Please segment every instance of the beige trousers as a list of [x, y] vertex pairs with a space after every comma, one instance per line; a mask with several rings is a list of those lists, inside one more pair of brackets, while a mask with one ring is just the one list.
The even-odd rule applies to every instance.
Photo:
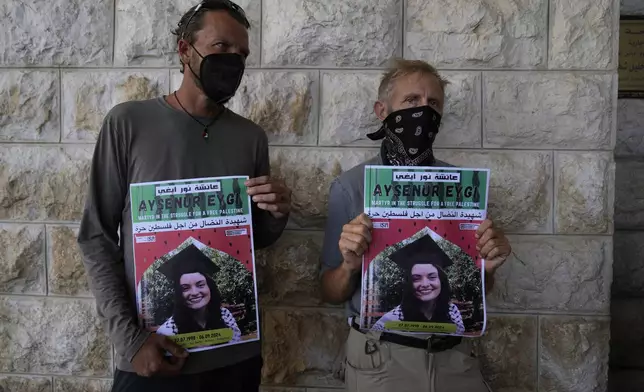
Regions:
[[[378, 340], [378, 333], [372, 332], [364, 334], [352, 328], [347, 341], [345, 380], [346, 390], [352, 392], [492, 392], [484, 380], [481, 373], [478, 360], [470, 355], [470, 343], [464, 338], [462, 343], [450, 350], [434, 353], [422, 349], [409, 347]], [[365, 348], [368, 343], [371, 352], [375, 348], [375, 352], [367, 354]]]

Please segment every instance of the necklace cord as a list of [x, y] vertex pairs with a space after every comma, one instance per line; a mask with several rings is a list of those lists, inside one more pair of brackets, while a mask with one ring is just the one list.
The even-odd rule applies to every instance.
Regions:
[[186, 110], [184, 106], [181, 103], [177, 95], [175, 90], [173, 94], [177, 102], [184, 112], [189, 115], [192, 119], [198, 123], [203, 127], [204, 127], [203, 133], [202, 135], [204, 139], [208, 139], [208, 129], [219, 117], [223, 112], [225, 108], [218, 113], [208, 125], [205, 125], [194, 116]]

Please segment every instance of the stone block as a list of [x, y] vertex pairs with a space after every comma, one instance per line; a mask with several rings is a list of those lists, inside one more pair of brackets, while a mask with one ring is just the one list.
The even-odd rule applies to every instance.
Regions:
[[10, 373], [15, 372], [60, 375], [91, 376], [109, 376], [111, 372], [111, 347], [96, 317], [93, 302], [89, 300], [75, 300], [55, 298], [0, 297], [0, 313], [3, 317], [0, 326], [0, 340], [3, 354], [0, 358], [0, 372]]
[[323, 228], [326, 217], [329, 186], [333, 179], [343, 172], [377, 155], [377, 150], [369, 149], [338, 149], [330, 150], [294, 148], [272, 148], [271, 153], [271, 174], [284, 180], [293, 193], [292, 198], [291, 227], [308, 228]]
[[613, 123], [614, 117], [614, 76], [609, 74], [583, 74], [561, 73], [488, 72], [484, 74], [484, 146], [493, 148], [506, 147], [556, 149], [611, 149]]
[[256, 257], [256, 264], [258, 271], [258, 287], [260, 291], [260, 300], [265, 304], [305, 306], [312, 306], [321, 304], [319, 289], [319, 270], [320, 256], [323, 238], [323, 232], [309, 232], [287, 231], [281, 237], [276, 244], [268, 248], [258, 251]]
[[588, 2], [584, 1], [552, 0], [550, 7], [549, 52], [549, 69], [616, 69], [617, 42], [618, 30], [616, 22], [618, 11], [614, 0], [599, 0]]
[[0, 13], [3, 19], [3, 38], [0, 42], [0, 66], [101, 66], [110, 65], [112, 57], [113, 15], [113, 0], [31, 0], [27, 2], [20, 0], [3, 0], [0, 4]]
[[611, 306], [611, 339], [610, 362], [611, 367], [618, 368], [644, 369], [644, 359], [641, 354], [644, 349], [644, 306], [644, 299], [640, 298], [629, 298], [625, 299], [613, 299]]
[[617, 139], [615, 149], [615, 155], [621, 157], [644, 156], [644, 100], [636, 99], [619, 99], [617, 113]]
[[111, 392], [112, 380], [88, 379], [65, 377], [54, 377], [54, 388], [53, 392]]
[[48, 226], [48, 270], [49, 293], [62, 295], [91, 297], [92, 295], [89, 288], [86, 274], [79, 248], [76, 241], [78, 233], [78, 227], [58, 226]]
[[95, 141], [100, 130], [104, 117], [111, 108], [120, 102], [135, 100], [144, 100], [160, 96], [168, 92], [168, 72], [164, 70], [150, 70], [146, 71], [64, 71], [62, 79], [63, 91], [62, 95], [63, 109], [63, 141], [75, 142], [80, 141]]
[[489, 217], [507, 232], [540, 233], [552, 233], [552, 156], [550, 152], [524, 151], [487, 151], [465, 150], [443, 150], [437, 152], [437, 158], [450, 164], [462, 167], [478, 167], [490, 169], [490, 192], [488, 204]]
[[44, 250], [45, 244], [44, 227], [40, 225], [6, 224], [0, 224], [0, 262], [0, 292], [13, 293], [44, 294], [46, 289], [45, 262], [45, 254]]
[[264, 325], [263, 350], [264, 360], [263, 377], [266, 384], [280, 384], [316, 386], [342, 386], [344, 353], [344, 349], [349, 330], [346, 318], [343, 311], [305, 310], [282, 310], [273, 309], [264, 311]]
[[92, 148], [88, 146], [14, 146], [0, 145], [0, 219], [25, 220], [42, 220], [79, 221], [82, 214], [92, 152]]
[[271, 144], [286, 144], [295, 145], [300, 144], [315, 145], [317, 141], [317, 116], [319, 79], [317, 71], [282, 72], [266, 71], [247, 71], [241, 84], [234, 98], [229, 102], [228, 107], [235, 112], [255, 122], [265, 130]]
[[50, 377], [34, 376], [2, 375], [0, 375], [0, 391], [5, 392], [52, 392], [52, 381]]
[[[381, 124], [374, 112], [373, 106], [378, 97], [377, 91], [382, 73], [368, 72], [336, 72], [330, 71], [322, 73], [322, 105], [320, 113], [320, 145], [355, 145], [375, 147], [380, 146], [380, 141], [374, 142], [367, 138], [366, 134], [377, 130]], [[442, 75], [451, 82], [446, 88], [445, 108], [441, 128], [435, 142], [436, 147], [480, 147], [481, 131], [481, 77], [479, 73], [467, 73], [443, 72]]]
[[621, 15], [644, 15], [644, 4], [639, 0], [620, 0]]
[[4, 98], [0, 100], [0, 141], [29, 141], [58, 142], [60, 137], [59, 113], [60, 109], [58, 95], [60, 87], [59, 75], [58, 71], [14, 70], [0, 71], [0, 96]]
[[308, 66], [331, 67], [378, 67], [383, 65], [392, 57], [401, 55], [402, 33], [402, 0], [383, 0], [375, 2], [370, 0], [355, 0], [350, 2], [339, 0], [320, 1], [314, 0], [264, 0], [263, 5], [262, 44], [262, 66]]
[[406, 21], [405, 57], [427, 60], [442, 68], [542, 68], [546, 67], [547, 23], [548, 0], [519, 0], [511, 2], [498, 1], [440, 0], [407, 0]]
[[517, 236], [508, 236], [514, 253], [498, 271], [495, 277], [496, 282], [492, 293], [488, 297], [488, 305], [490, 310], [513, 311], [581, 312], [590, 313], [609, 314], [610, 310], [613, 247], [611, 237], [551, 236]]
[[377, 146], [381, 143], [372, 141], [365, 135], [378, 129], [381, 123], [374, 112], [374, 104], [378, 98], [378, 88], [382, 72], [326, 71], [321, 74], [321, 86], [320, 130], [319, 145], [336, 145]]
[[445, 97], [445, 104], [441, 127], [435, 141], [435, 147], [481, 147], [481, 135], [482, 79], [481, 74], [472, 72], [442, 72], [441, 74], [451, 82], [446, 86]]
[[538, 325], [536, 316], [515, 316], [489, 315], [485, 334], [475, 347], [480, 358], [484, 376], [495, 392], [537, 392], [537, 335]]
[[614, 235], [614, 253], [613, 276], [612, 292], [613, 298], [618, 297], [639, 297], [644, 296], [644, 231], [616, 231]]
[[[177, 44], [177, 37], [171, 33], [177, 27], [182, 15], [197, 3], [190, 0], [121, 0], [116, 3], [116, 28], [114, 62], [116, 66], [173, 66], [179, 69], [179, 60]], [[246, 63], [247, 67], [259, 66], [259, 50], [261, 0], [237, 0], [236, 4], [243, 8], [252, 27], [248, 32], [250, 53]]]
[[558, 152], [555, 156], [556, 211], [555, 226], [556, 233], [612, 234], [613, 225], [615, 189], [615, 164], [611, 153], [603, 152]]
[[539, 391], [548, 392], [568, 391], [573, 392], [606, 392], [607, 382], [610, 329], [610, 321], [606, 318], [582, 317], [567, 316], [563, 317], [549, 316], [541, 316], [540, 321], [540, 339], [539, 344], [540, 360]]
[[629, 161], [617, 160], [615, 174], [615, 203], [614, 207], [615, 215], [615, 229], [644, 229], [644, 198], [641, 197], [642, 189], [644, 189], [644, 162], [636, 161]]

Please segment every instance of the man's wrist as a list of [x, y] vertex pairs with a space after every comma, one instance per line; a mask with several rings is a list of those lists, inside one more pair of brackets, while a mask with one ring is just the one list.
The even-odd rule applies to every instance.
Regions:
[[342, 264], [340, 266], [341, 270], [342, 269], [350, 275], [348, 276], [352, 276], [359, 272], [360, 268], [353, 267], [350, 263], [346, 262], [346, 260], [343, 260]]
[[491, 270], [486, 270], [485, 273], [485, 278], [486, 282], [485, 286], [486, 290], [485, 289], [486, 293], [492, 290], [495, 280], [494, 273], [495, 275], [495, 270], [489, 271]]
[[287, 220], [288, 222], [289, 214], [290, 213], [278, 213], [282, 215], [280, 216], [275, 216], [276, 212], [271, 212], [273, 211], [269, 212], [270, 216], [274, 219], [279, 223], [285, 223]]

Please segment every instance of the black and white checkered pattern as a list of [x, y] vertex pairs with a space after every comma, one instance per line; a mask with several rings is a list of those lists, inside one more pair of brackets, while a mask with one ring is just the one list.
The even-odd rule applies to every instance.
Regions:
[[[241, 332], [237, 325], [235, 318], [229, 310], [225, 308], [221, 308], [221, 315], [224, 322], [227, 326], [233, 330], [233, 339], [229, 342], [236, 342], [241, 340]], [[171, 316], [163, 325], [161, 325], [157, 331], [157, 333], [169, 336], [173, 335], [177, 335], [179, 333], [175, 322]]]
[[[393, 309], [382, 317], [371, 329], [375, 331], [385, 331], [385, 322], [390, 321], [405, 321], [402, 309], [400, 304]], [[457, 327], [456, 333], [460, 334], [464, 333], [464, 327], [462, 317], [456, 305], [450, 303], [449, 313], [451, 320]]]

